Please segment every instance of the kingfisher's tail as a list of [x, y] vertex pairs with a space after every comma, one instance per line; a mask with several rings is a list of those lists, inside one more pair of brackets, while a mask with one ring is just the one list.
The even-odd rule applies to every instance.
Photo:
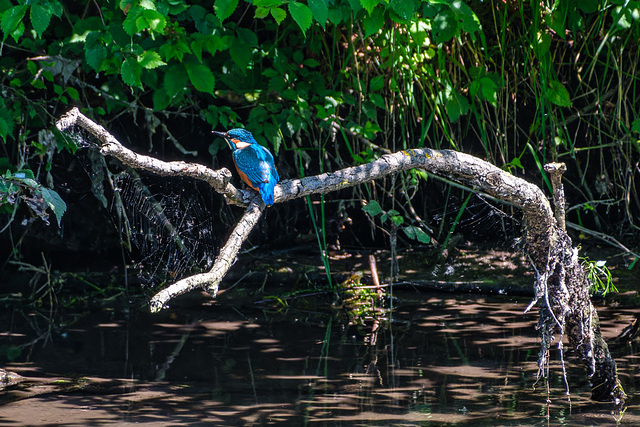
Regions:
[[275, 177], [272, 173], [268, 182], [259, 184], [259, 189], [260, 193], [265, 205], [269, 206], [273, 205], [274, 201], [274, 188], [277, 183], [279, 178], [276, 171], [275, 173]]

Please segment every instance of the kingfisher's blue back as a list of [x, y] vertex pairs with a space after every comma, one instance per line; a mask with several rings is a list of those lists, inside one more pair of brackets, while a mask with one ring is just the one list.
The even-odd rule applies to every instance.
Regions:
[[242, 179], [253, 189], [260, 192], [262, 199], [267, 206], [273, 205], [274, 199], [274, 190], [275, 186], [279, 180], [279, 176], [275, 166], [273, 156], [268, 149], [258, 144], [250, 132], [243, 129], [233, 129], [225, 133], [217, 132], [213, 132], [215, 135], [223, 137], [227, 142], [232, 150], [233, 159], [237, 169]]

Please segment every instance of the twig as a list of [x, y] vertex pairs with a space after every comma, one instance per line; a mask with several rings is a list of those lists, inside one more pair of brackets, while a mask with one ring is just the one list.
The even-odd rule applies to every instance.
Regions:
[[612, 236], [599, 232], [592, 230], [571, 222], [567, 222], [568, 227], [589, 235], [593, 236], [601, 240], [621, 249], [627, 253], [632, 255], [640, 259], [640, 254], [636, 253], [629, 249]]

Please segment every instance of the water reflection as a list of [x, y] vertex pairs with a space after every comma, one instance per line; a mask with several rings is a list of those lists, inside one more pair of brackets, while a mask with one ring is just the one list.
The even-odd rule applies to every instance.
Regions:
[[[350, 325], [338, 315], [299, 311], [273, 312], [251, 308], [238, 309], [220, 305], [177, 308], [153, 317], [138, 309], [127, 312], [98, 312], [53, 335], [46, 347], [36, 344], [5, 368], [32, 379], [5, 392], [0, 419], [3, 423], [65, 425], [152, 423], [159, 425], [211, 425], [222, 424], [255, 425], [284, 423], [334, 425], [423, 425], [464, 424], [505, 425], [562, 425], [615, 423], [609, 404], [589, 402], [590, 390], [581, 367], [573, 359], [568, 364], [572, 387], [570, 404], [565, 394], [558, 363], [551, 367], [551, 407], [546, 406], [547, 391], [543, 380], [536, 385], [538, 343], [536, 331], [537, 313], [522, 314], [529, 300], [470, 296], [455, 298], [447, 294], [395, 293], [398, 299], [393, 312], [373, 330], [371, 323]], [[637, 401], [633, 397], [638, 376], [637, 342], [614, 347], [624, 388], [631, 397], [623, 423], [640, 423]], [[603, 333], [612, 338], [633, 319], [633, 311], [602, 310]], [[32, 338], [12, 325], [12, 335], [1, 338], [8, 345], [23, 344]], [[54, 381], [49, 377], [60, 377], [66, 381]]]

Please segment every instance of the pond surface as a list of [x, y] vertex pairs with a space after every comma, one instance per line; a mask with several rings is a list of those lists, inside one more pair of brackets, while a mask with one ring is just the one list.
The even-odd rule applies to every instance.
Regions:
[[[443, 293], [422, 293], [411, 289], [397, 292], [394, 310], [385, 315], [391, 320], [354, 326], [341, 321], [338, 308], [333, 314], [289, 309], [276, 312], [252, 307], [235, 308], [201, 298], [184, 298], [178, 305], [158, 315], [150, 315], [138, 302], [123, 310], [97, 310], [48, 335], [46, 346], [43, 339], [23, 348], [21, 355], [3, 367], [27, 379], [1, 393], [0, 425], [127, 425], [147, 423], [154, 425], [415, 425], [616, 425], [616, 418], [624, 425], [640, 425], [640, 405], [635, 395], [639, 377], [637, 359], [639, 341], [611, 346], [628, 399], [626, 413], [619, 415], [611, 404], [590, 402], [590, 388], [583, 371], [569, 352], [567, 365], [572, 397], [567, 398], [555, 347], [549, 383], [551, 404], [547, 405], [547, 388], [543, 379], [536, 384], [538, 346], [536, 310], [523, 315], [530, 298], [467, 296], [456, 297]], [[3, 314], [1, 345], [23, 345], [37, 338], [32, 326], [40, 322], [16, 312]], [[600, 308], [603, 333], [610, 340], [635, 318], [632, 310]]]

